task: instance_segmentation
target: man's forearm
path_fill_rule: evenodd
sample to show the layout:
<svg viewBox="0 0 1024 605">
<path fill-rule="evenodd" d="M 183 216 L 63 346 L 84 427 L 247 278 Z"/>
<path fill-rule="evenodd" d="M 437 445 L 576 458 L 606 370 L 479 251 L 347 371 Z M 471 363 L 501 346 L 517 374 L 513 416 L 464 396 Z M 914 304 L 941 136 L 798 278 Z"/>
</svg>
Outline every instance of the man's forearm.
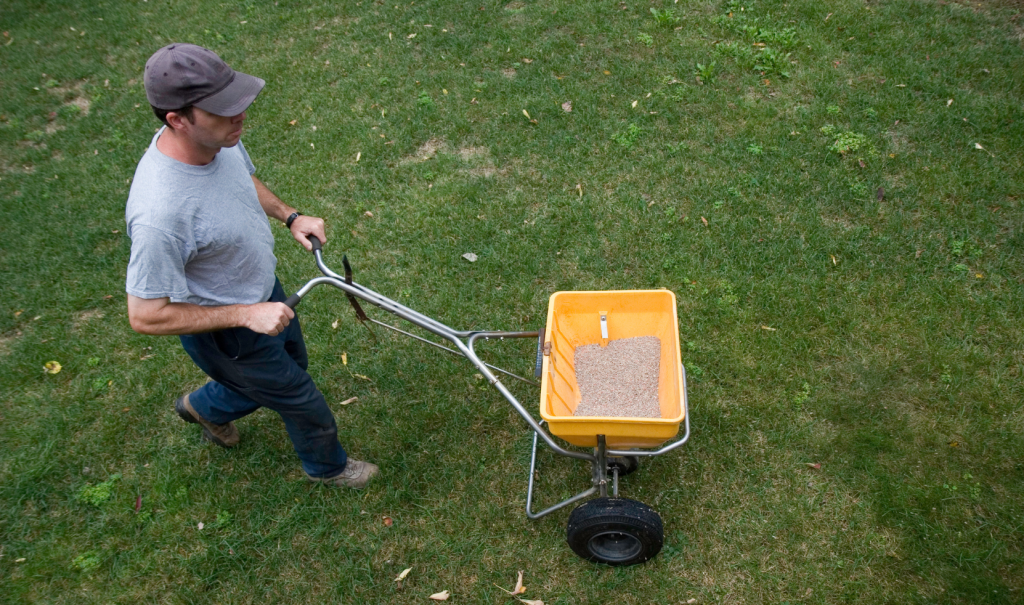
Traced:
<svg viewBox="0 0 1024 605">
<path fill-rule="evenodd" d="M 259 202 L 265 213 L 269 216 L 283 222 L 296 210 L 286 204 L 272 192 L 256 177 L 252 175 L 252 179 L 256 188 Z"/>
<path fill-rule="evenodd" d="M 174 335 L 195 334 L 209 332 L 246 325 L 245 305 L 203 306 L 186 303 L 168 303 L 159 307 L 151 306 L 141 311 L 132 312 L 132 301 L 129 299 L 129 318 L 133 329 L 140 333 L 152 335 Z"/>
</svg>

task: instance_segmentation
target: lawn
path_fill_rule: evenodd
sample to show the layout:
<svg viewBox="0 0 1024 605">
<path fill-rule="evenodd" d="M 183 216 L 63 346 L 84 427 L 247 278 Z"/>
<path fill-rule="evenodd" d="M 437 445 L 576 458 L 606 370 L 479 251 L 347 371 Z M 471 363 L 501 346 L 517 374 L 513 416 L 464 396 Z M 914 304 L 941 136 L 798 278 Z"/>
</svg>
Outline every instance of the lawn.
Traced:
<svg viewBox="0 0 1024 605">
<path fill-rule="evenodd" d="M 158 0 L 39 2 L 11 0 L 0 7 L 0 280 L 0 600 L 11 603 L 420 603 L 446 589 L 453 603 L 517 603 L 505 592 L 524 571 L 525 598 L 558 604 L 783 603 L 1019 603 L 1024 601 L 1024 22 L 1020 3 L 905 0 L 527 1 L 198 2 Z M 261 179 L 287 202 L 329 224 L 325 258 L 336 268 L 347 253 L 357 281 L 458 329 L 541 329 L 551 293 L 562 290 L 668 288 L 676 293 L 694 436 L 684 448 L 649 460 L 622 481 L 622 494 L 654 506 L 665 522 L 665 547 L 647 564 L 613 569 L 579 560 L 564 543 L 568 508 L 533 522 L 524 513 L 531 433 L 527 425 L 467 361 L 377 327 L 372 339 L 337 290 L 315 289 L 299 307 L 316 378 L 338 418 L 342 442 L 353 456 L 380 464 L 382 476 L 364 491 L 332 490 L 306 484 L 278 416 L 264 410 L 238 423 L 243 443 L 231 452 L 215 448 L 173 414 L 172 400 L 205 382 L 175 338 L 140 336 L 128 327 L 123 287 L 130 242 L 125 235 L 124 206 L 134 169 L 158 124 L 147 105 L 140 74 L 149 54 L 173 40 L 204 45 L 268 84 L 248 114 L 245 143 Z M 587 487 L 585 464 L 541 452 L 537 498 L 545 506 Z M 280 280 L 290 292 L 318 274 L 312 258 L 275 224 Z M 521 375 L 533 372 L 534 340 L 482 344 L 486 360 Z M 536 415 L 538 389 L 509 380 L 512 391 Z M 371 306 L 375 320 L 399 321 Z"/>
</svg>

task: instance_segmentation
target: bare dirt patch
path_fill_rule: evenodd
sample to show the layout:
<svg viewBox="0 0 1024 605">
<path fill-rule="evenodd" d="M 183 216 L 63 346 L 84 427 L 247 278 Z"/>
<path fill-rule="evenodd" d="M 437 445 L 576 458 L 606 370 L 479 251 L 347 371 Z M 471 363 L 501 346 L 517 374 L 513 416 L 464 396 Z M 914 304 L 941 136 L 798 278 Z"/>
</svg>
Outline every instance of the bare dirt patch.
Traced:
<svg viewBox="0 0 1024 605">
<path fill-rule="evenodd" d="M 76 315 L 73 324 L 73 329 L 78 330 L 86 324 L 94 320 L 102 319 L 105 315 L 100 309 L 90 309 L 80 312 Z"/>
<path fill-rule="evenodd" d="M 5 334 L 0 334 L 0 356 L 5 356 L 11 353 L 11 345 L 21 337 L 22 333 L 18 330 L 13 332 L 9 332 Z"/>
<path fill-rule="evenodd" d="M 516 70 L 513 68 L 506 68 L 502 70 L 502 75 L 506 77 L 507 78 L 511 79 L 515 78 L 516 74 Z"/>
<path fill-rule="evenodd" d="M 441 153 L 449 153 L 449 147 L 446 142 L 441 139 L 433 138 L 427 141 L 418 148 L 415 154 L 408 156 L 401 161 L 401 164 L 419 163 L 430 159 Z"/>
<path fill-rule="evenodd" d="M 79 96 L 64 105 L 71 105 L 76 107 L 80 110 L 82 115 L 88 115 L 90 108 L 91 103 L 90 100 L 82 96 Z"/>
<path fill-rule="evenodd" d="M 463 161 L 470 161 L 476 158 L 485 157 L 489 154 L 489 149 L 484 146 L 474 147 L 473 146 L 460 148 L 457 153 Z"/>
</svg>

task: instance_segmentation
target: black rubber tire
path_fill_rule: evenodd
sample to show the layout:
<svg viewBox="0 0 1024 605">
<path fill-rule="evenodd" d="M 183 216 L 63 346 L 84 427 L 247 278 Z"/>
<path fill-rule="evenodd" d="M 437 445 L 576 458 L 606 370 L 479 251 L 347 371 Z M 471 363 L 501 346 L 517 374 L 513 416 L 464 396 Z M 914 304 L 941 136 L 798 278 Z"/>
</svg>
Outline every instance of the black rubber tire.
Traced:
<svg viewBox="0 0 1024 605">
<path fill-rule="evenodd" d="M 620 478 L 630 474 L 639 469 L 639 456 L 609 456 L 606 460 L 609 476 L 613 467 L 619 468 L 618 474 Z"/>
<path fill-rule="evenodd" d="M 645 503 L 623 498 L 597 498 L 577 507 L 570 515 L 567 530 L 567 540 L 571 549 L 583 559 L 612 566 L 628 566 L 642 563 L 654 557 L 662 548 L 664 535 L 661 517 Z"/>
</svg>

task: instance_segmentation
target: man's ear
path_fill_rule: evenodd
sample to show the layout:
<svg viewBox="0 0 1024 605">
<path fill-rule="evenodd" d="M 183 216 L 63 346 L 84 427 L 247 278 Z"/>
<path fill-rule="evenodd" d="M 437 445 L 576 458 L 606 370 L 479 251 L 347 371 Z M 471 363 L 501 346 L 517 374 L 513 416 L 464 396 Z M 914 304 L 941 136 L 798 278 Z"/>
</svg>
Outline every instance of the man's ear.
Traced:
<svg viewBox="0 0 1024 605">
<path fill-rule="evenodd" d="M 168 124 L 173 130 L 180 131 L 184 130 L 186 123 L 190 124 L 186 117 L 176 112 L 168 112 L 165 118 Z"/>
</svg>

